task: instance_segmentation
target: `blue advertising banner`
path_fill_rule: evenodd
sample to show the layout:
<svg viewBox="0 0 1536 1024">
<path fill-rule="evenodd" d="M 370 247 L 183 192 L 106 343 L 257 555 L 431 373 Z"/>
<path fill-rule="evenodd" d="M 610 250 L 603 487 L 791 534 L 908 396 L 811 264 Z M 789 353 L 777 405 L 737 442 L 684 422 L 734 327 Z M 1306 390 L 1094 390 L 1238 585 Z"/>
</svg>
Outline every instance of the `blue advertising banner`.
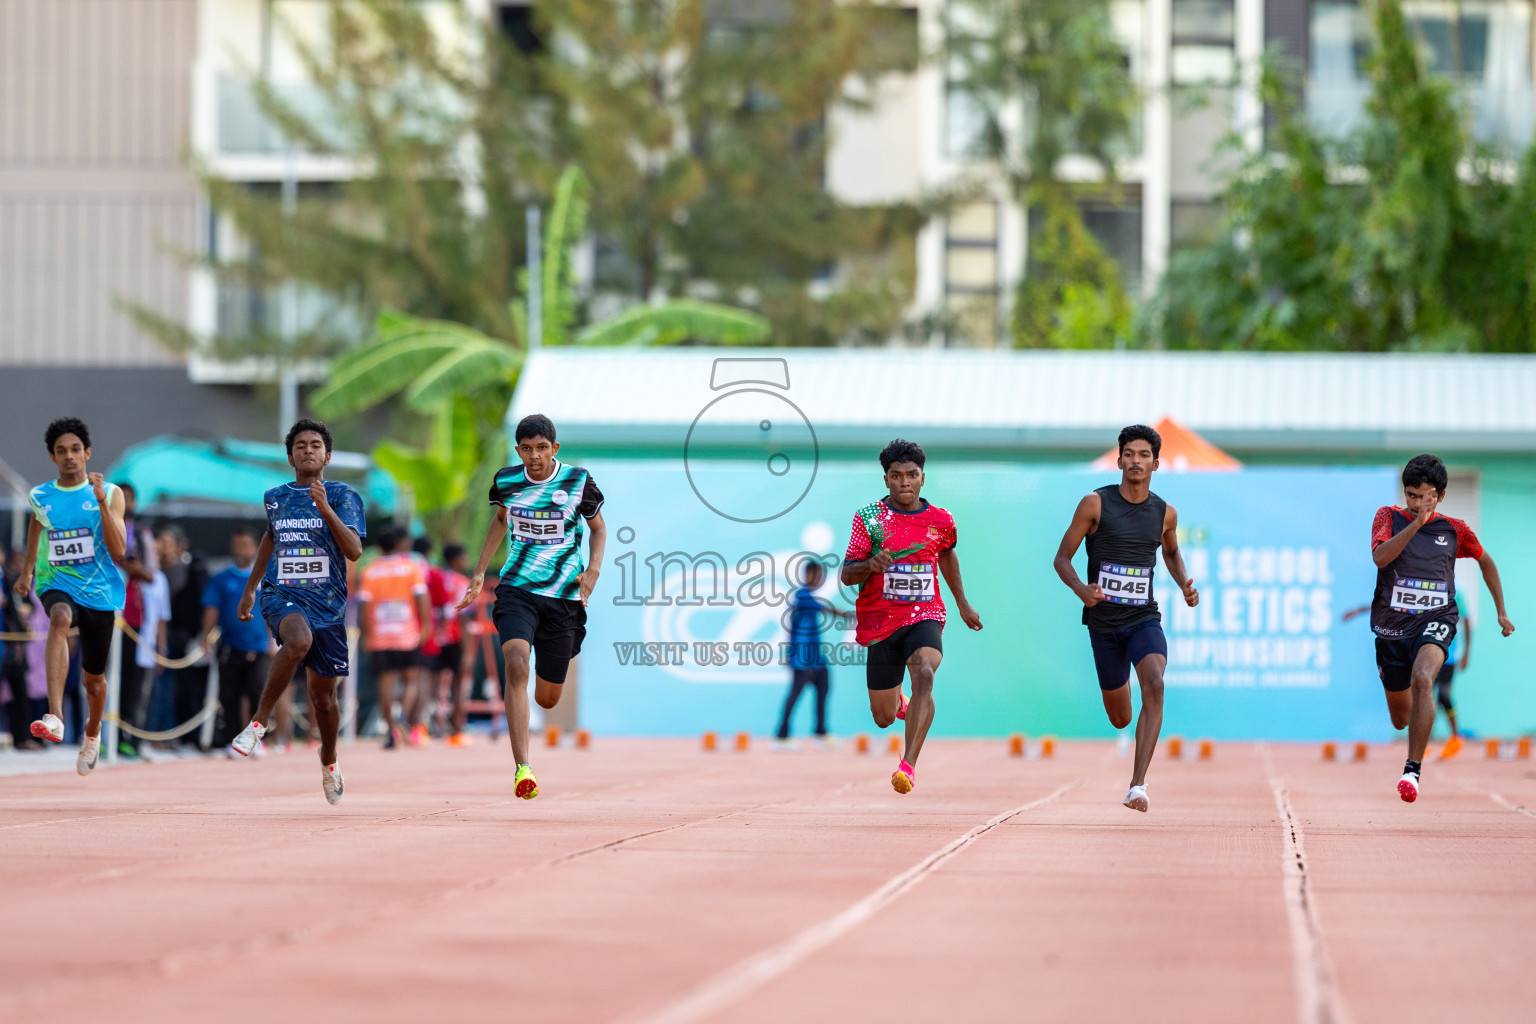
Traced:
<svg viewBox="0 0 1536 1024">
<path fill-rule="evenodd" d="M 824 639 L 832 676 L 831 729 L 844 735 L 871 730 L 862 657 L 852 631 L 853 591 L 836 582 L 854 511 L 884 493 L 878 462 L 823 462 L 791 488 L 769 467 L 743 460 L 581 460 L 607 495 L 608 554 L 589 612 L 588 633 L 579 664 L 582 724 L 607 734 L 694 735 L 704 730 L 768 732 L 775 727 L 790 673 L 787 663 L 787 602 L 809 558 L 826 563 Z M 1230 739 L 1381 739 L 1390 735 L 1366 619 L 1342 623 L 1342 611 L 1369 602 L 1376 573 L 1369 557 L 1369 527 L 1376 508 L 1395 499 L 1395 470 L 1351 469 L 1258 469 L 1220 474 L 1156 473 L 1153 488 L 1178 509 L 1185 559 L 1203 594 L 1199 608 L 1188 608 L 1160 565 L 1155 584 L 1170 648 L 1164 733 Z M 951 609 L 936 691 L 935 735 L 996 736 L 1017 732 L 1085 738 L 1113 734 L 1103 712 L 1080 603 L 1054 574 L 1051 559 L 1079 498 L 1116 477 L 1084 469 L 973 462 L 929 463 L 924 496 L 955 514 L 964 586 L 985 627 L 969 632 Z M 794 719 L 797 734 L 809 730 L 808 698 Z"/>
</svg>

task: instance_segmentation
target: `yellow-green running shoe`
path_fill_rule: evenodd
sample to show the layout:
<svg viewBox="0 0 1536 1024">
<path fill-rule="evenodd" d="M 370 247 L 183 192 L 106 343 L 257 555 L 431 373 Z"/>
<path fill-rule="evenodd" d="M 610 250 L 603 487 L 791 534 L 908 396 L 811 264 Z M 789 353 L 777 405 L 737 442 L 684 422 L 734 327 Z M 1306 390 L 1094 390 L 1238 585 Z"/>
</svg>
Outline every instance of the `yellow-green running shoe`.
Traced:
<svg viewBox="0 0 1536 1024">
<path fill-rule="evenodd" d="M 515 796 L 527 800 L 532 799 L 538 795 L 538 785 L 531 766 L 521 763 L 517 768 L 515 779 Z"/>
</svg>

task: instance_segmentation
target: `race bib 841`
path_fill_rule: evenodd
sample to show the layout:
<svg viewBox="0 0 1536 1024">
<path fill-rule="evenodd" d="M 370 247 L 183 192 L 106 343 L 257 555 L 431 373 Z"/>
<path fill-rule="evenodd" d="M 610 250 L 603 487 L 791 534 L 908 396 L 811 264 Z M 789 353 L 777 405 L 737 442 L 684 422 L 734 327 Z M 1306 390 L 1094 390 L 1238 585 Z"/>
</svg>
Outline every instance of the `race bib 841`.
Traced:
<svg viewBox="0 0 1536 1024">
<path fill-rule="evenodd" d="M 48 531 L 46 556 L 49 563 L 55 566 L 85 564 L 95 560 L 94 536 L 90 528 L 79 528 Z"/>
</svg>

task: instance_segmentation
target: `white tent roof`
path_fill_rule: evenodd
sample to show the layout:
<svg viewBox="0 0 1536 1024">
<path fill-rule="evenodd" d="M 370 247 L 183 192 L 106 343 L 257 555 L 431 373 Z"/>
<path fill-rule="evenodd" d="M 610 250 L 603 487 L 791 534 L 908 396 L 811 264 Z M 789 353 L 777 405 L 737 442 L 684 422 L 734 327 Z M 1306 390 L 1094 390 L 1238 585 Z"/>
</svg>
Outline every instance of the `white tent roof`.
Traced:
<svg viewBox="0 0 1536 1024">
<path fill-rule="evenodd" d="M 901 434 L 919 441 L 1002 448 L 1056 447 L 1102 449 L 1122 425 L 1172 416 L 1220 446 L 1246 449 L 1536 451 L 1536 356 L 1065 352 L 855 349 L 561 348 L 535 350 L 523 372 L 509 416 L 541 411 L 552 418 L 565 438 L 593 443 L 649 445 L 680 440 L 703 408 L 736 385 L 779 393 L 800 408 L 823 443 L 871 444 Z"/>
</svg>

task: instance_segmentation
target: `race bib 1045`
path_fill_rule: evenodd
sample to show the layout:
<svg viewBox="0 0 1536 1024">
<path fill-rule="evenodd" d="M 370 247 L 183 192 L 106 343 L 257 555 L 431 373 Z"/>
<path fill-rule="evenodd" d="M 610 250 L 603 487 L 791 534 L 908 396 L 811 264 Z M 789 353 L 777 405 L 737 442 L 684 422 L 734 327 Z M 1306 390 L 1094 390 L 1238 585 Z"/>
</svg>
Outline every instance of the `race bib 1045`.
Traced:
<svg viewBox="0 0 1536 1024">
<path fill-rule="evenodd" d="M 1135 606 L 1146 605 L 1151 601 L 1153 568 L 1125 566 L 1101 562 L 1097 583 L 1110 603 Z"/>
<path fill-rule="evenodd" d="M 49 530 L 47 538 L 47 559 L 50 564 L 55 566 L 78 565 L 92 562 L 95 558 L 94 537 L 92 530 L 88 528 Z"/>
<path fill-rule="evenodd" d="M 933 601 L 937 595 L 935 567 L 932 563 L 897 563 L 889 566 L 884 573 L 883 595 L 887 600 L 912 603 Z"/>
<path fill-rule="evenodd" d="M 1400 577 L 1395 579 L 1390 598 L 1390 608 L 1395 611 L 1416 614 L 1437 610 L 1445 607 L 1449 602 L 1449 582 L 1420 580 Z"/>
<path fill-rule="evenodd" d="M 280 585 L 313 585 L 328 581 L 330 577 L 329 556 L 314 548 L 298 548 L 283 551 L 278 554 L 277 581 Z"/>
<path fill-rule="evenodd" d="M 566 521 L 562 513 L 542 510 L 508 509 L 509 532 L 512 538 L 524 543 L 550 545 L 564 543 L 566 536 Z"/>
</svg>

